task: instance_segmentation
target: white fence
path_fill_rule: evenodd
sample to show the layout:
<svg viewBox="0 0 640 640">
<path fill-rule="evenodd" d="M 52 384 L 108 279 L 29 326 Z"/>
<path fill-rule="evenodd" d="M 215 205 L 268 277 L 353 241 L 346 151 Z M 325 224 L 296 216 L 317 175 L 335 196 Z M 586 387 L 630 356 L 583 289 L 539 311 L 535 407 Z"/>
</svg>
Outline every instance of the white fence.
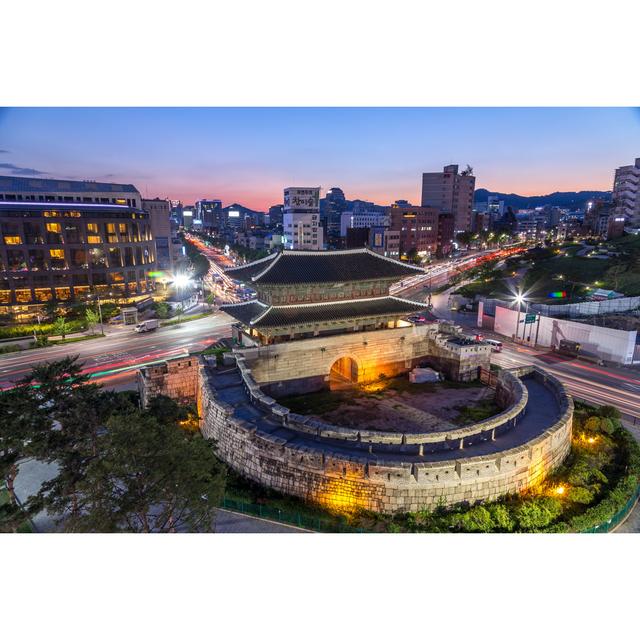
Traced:
<svg viewBox="0 0 640 640">
<path fill-rule="evenodd" d="M 518 339 L 531 346 L 558 347 L 561 339 L 571 340 L 580 343 L 582 352 L 594 355 L 604 360 L 625 365 L 632 364 L 635 356 L 637 332 L 612 329 L 564 319 L 539 316 L 539 320 L 531 324 L 524 324 L 525 315 L 524 311 L 520 314 L 519 323 L 517 310 L 496 306 L 495 311 L 494 332 L 513 338 L 517 335 Z"/>
<path fill-rule="evenodd" d="M 620 313 L 633 310 L 640 308 L 640 296 L 635 297 L 627 297 L 601 301 L 592 301 L 579 303 L 569 304 L 548 305 L 544 304 L 531 304 L 530 309 L 545 316 L 554 317 L 568 317 L 573 318 L 583 316 L 602 315 Z"/>
</svg>

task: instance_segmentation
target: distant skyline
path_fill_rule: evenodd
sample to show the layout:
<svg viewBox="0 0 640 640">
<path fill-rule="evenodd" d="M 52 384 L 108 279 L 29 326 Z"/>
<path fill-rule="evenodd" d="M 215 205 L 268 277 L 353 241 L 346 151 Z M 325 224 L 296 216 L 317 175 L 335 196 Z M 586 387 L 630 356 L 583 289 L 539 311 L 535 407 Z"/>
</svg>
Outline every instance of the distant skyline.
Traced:
<svg viewBox="0 0 640 640">
<path fill-rule="evenodd" d="M 321 186 L 324 192 L 334 186 L 342 187 L 348 199 L 363 199 L 386 205 L 400 198 L 420 205 L 421 173 L 440 170 L 447 164 L 472 165 L 478 188 L 523 195 L 544 195 L 554 191 L 611 190 L 616 166 L 632 163 L 640 154 L 640 110 L 630 108 L 238 108 L 0 108 L 0 175 L 10 175 L 133 183 L 145 197 L 169 197 L 190 204 L 201 198 L 219 198 L 226 205 L 236 202 L 260 211 L 282 201 L 282 189 L 287 186 Z"/>
</svg>

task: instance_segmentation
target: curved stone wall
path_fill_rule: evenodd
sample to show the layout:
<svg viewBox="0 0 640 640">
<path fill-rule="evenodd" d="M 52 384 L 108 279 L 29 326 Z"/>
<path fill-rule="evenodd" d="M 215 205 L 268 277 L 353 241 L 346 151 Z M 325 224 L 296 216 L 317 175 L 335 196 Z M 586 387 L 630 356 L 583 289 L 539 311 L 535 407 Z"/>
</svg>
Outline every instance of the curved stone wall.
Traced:
<svg viewBox="0 0 640 640">
<path fill-rule="evenodd" d="M 202 433 L 216 441 L 219 455 L 237 472 L 267 487 L 333 508 L 348 509 L 362 508 L 387 513 L 419 510 L 437 505 L 492 500 L 504 494 L 523 490 L 539 482 L 562 462 L 570 451 L 573 403 L 558 380 L 535 367 L 517 371 L 525 375 L 546 398 L 557 403 L 550 424 L 541 424 L 532 438 L 517 446 L 509 447 L 508 443 L 524 433 L 523 418 L 533 407 L 520 379 L 510 373 L 503 376 L 505 393 L 511 394 L 515 403 L 492 420 L 463 428 L 453 441 L 440 433 L 442 448 L 429 452 L 431 434 L 413 434 L 419 441 L 409 442 L 407 436 L 318 425 L 294 415 L 260 390 L 241 357 L 234 372 L 219 372 L 205 360 L 200 369 L 199 401 Z M 499 449 L 502 441 L 505 448 L 474 456 L 474 447 Z M 367 442 L 367 436 L 381 438 L 375 442 Z M 527 429 L 531 430 L 532 417 L 528 416 Z"/>
</svg>

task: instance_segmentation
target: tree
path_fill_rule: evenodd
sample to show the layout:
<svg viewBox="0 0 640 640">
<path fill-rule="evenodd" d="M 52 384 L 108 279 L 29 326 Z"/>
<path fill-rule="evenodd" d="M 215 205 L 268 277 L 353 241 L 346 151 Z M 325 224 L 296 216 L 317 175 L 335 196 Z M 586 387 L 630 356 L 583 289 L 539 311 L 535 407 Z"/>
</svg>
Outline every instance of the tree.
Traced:
<svg viewBox="0 0 640 640">
<path fill-rule="evenodd" d="M 407 258 L 409 262 L 416 263 L 416 264 L 420 262 L 420 256 L 418 255 L 418 251 L 416 247 L 412 247 L 407 253 Z"/>
<path fill-rule="evenodd" d="M 198 531 L 209 531 L 225 486 L 225 468 L 215 457 L 212 445 L 199 434 L 187 433 L 169 419 L 155 415 L 153 411 L 136 410 L 128 414 L 115 415 L 108 422 L 106 434 L 101 438 L 101 454 L 89 464 L 83 485 L 81 513 L 73 522 L 73 531 L 175 532 L 179 530 Z"/>
<path fill-rule="evenodd" d="M 216 301 L 216 297 L 214 293 L 210 293 L 205 299 L 210 311 L 215 305 Z"/>
<path fill-rule="evenodd" d="M 458 242 L 459 242 L 467 248 L 475 238 L 475 234 L 470 231 L 464 231 L 457 234 L 456 238 Z"/>
<path fill-rule="evenodd" d="M 95 311 L 89 307 L 87 307 L 85 313 L 85 318 L 88 326 L 91 330 L 91 333 L 94 334 L 95 327 L 99 321 L 99 314 Z"/>
<path fill-rule="evenodd" d="M 43 312 L 47 320 L 53 321 L 57 315 L 59 311 L 59 306 L 57 301 L 50 299 L 43 306 Z"/>
<path fill-rule="evenodd" d="M 47 430 L 51 425 L 51 420 L 47 413 L 46 408 L 36 402 L 27 386 L 21 384 L 0 394 L 0 531 L 16 531 L 18 526 L 25 520 L 25 514 L 19 504 L 14 488 L 14 484 L 18 471 L 18 461 L 29 455 L 31 442 L 34 436 Z M 7 499 L 2 501 L 2 483 L 6 488 Z"/>
<path fill-rule="evenodd" d="M 175 311 L 178 319 L 179 324 L 182 320 L 182 316 L 184 312 L 184 309 L 183 304 L 178 304 Z"/>
<path fill-rule="evenodd" d="M 169 304 L 164 302 L 156 302 L 153 307 L 157 318 L 162 319 L 166 319 L 170 317 L 171 313 L 171 308 Z"/>
<path fill-rule="evenodd" d="M 66 320 L 64 316 L 59 316 L 54 323 L 54 335 L 61 335 L 63 340 L 65 339 L 67 330 L 67 325 Z"/>
</svg>

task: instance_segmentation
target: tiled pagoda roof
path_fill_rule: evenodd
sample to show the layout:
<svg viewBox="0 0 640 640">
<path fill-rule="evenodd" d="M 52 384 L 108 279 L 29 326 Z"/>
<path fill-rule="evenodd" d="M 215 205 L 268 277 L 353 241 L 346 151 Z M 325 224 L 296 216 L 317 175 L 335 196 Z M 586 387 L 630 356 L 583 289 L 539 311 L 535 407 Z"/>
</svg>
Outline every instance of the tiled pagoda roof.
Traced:
<svg viewBox="0 0 640 640">
<path fill-rule="evenodd" d="M 225 270 L 229 277 L 251 284 L 292 284 L 341 282 L 384 279 L 402 279 L 425 271 L 419 267 L 400 262 L 394 259 L 382 256 L 366 248 L 340 251 L 283 251 L 245 265 Z"/>
<path fill-rule="evenodd" d="M 266 328 L 291 325 L 323 323 L 348 319 L 356 319 L 395 316 L 400 317 L 425 310 L 428 305 L 391 296 L 360 299 L 334 302 L 301 304 L 277 306 L 269 306 L 257 301 L 237 304 L 223 305 L 219 308 L 248 326 L 256 328 Z"/>
</svg>

